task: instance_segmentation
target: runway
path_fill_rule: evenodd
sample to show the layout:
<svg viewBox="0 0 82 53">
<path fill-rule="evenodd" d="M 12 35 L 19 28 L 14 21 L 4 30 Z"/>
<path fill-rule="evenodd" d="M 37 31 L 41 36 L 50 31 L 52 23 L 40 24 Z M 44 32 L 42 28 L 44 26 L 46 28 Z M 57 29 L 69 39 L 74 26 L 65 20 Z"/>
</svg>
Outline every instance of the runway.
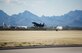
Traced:
<svg viewBox="0 0 82 53">
<path fill-rule="evenodd" d="M 29 49 L 19 49 L 7 50 L 0 50 L 0 53 L 82 53 L 82 47 L 57 47 L 55 48 L 41 48 Z"/>
</svg>

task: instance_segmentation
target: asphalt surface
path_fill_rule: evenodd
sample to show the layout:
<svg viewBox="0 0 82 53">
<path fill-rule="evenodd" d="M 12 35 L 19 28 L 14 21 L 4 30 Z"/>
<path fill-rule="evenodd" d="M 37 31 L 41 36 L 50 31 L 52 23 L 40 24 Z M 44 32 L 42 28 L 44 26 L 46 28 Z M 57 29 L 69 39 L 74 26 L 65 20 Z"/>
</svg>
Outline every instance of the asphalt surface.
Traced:
<svg viewBox="0 0 82 53">
<path fill-rule="evenodd" d="M 18 49 L 6 50 L 0 50 L 0 53 L 82 53 L 82 47 L 57 47 L 55 48 L 41 48 L 29 49 Z"/>
</svg>

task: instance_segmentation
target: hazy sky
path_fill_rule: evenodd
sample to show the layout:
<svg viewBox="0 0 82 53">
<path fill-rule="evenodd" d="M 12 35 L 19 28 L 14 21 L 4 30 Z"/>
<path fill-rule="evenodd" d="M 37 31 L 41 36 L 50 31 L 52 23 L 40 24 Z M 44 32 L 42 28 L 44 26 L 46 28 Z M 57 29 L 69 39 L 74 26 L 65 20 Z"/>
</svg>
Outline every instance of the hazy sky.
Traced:
<svg viewBox="0 0 82 53">
<path fill-rule="evenodd" d="M 24 12 L 22 11 L 27 10 L 39 16 L 43 15 L 48 16 L 56 15 L 57 16 L 62 15 L 72 10 L 82 10 L 82 0 L 0 0 L 0 9 L 4 11 L 8 14 L 10 15 L 14 14 L 18 14 L 20 12 Z"/>
</svg>

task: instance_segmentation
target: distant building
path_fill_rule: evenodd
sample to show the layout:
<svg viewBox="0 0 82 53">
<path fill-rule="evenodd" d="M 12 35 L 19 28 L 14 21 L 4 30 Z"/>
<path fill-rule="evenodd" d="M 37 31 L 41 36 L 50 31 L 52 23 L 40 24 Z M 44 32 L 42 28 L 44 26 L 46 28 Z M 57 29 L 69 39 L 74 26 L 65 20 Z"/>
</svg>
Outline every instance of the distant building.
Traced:
<svg viewBox="0 0 82 53">
<path fill-rule="evenodd" d="M 27 26 L 17 26 L 17 28 L 22 28 L 27 29 Z"/>
<path fill-rule="evenodd" d="M 56 29 L 56 31 L 61 30 L 63 30 L 63 27 L 61 26 L 57 26 Z"/>
</svg>

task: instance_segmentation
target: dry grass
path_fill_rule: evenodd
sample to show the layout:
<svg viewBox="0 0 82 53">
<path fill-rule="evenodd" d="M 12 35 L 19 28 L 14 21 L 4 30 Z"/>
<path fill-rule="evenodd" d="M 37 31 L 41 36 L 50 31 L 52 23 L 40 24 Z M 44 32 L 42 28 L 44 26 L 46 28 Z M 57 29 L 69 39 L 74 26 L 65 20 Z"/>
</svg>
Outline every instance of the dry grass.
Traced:
<svg viewBox="0 0 82 53">
<path fill-rule="evenodd" d="M 76 44 L 82 44 L 82 31 L 0 31 L 0 47 L 9 47 L 22 46 L 27 46 L 40 45 L 63 45 Z"/>
</svg>

